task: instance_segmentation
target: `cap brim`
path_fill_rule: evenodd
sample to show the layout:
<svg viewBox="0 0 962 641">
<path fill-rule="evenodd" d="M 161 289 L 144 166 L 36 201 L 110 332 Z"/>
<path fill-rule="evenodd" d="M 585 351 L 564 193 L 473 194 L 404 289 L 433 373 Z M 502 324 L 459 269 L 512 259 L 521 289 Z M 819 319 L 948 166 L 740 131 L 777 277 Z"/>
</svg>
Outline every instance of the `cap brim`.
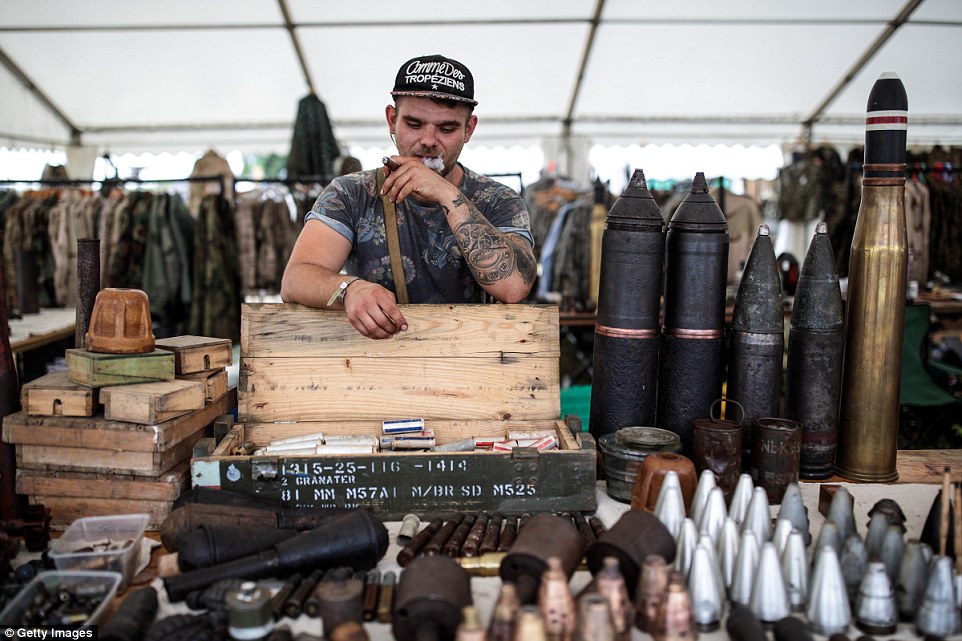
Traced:
<svg viewBox="0 0 962 641">
<path fill-rule="evenodd" d="M 396 97 L 399 96 L 405 96 L 431 98 L 461 102 L 475 106 L 479 103 L 475 100 L 453 95 L 448 93 L 427 91 L 392 91 L 391 95 Z"/>
</svg>

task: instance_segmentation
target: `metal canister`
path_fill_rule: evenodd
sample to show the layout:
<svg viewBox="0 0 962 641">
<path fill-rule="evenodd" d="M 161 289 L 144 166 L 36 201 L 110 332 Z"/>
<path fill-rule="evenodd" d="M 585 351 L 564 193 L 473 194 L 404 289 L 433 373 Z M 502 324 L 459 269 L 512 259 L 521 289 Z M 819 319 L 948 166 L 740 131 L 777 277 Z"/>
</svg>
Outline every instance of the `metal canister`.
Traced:
<svg viewBox="0 0 962 641">
<path fill-rule="evenodd" d="M 765 489 L 770 504 L 780 504 L 788 483 L 798 482 L 802 427 L 797 421 L 781 418 L 758 418 L 753 421 L 752 434 L 751 475 L 756 485 Z"/>
<path fill-rule="evenodd" d="M 270 605 L 270 592 L 258 586 L 256 582 L 248 581 L 241 584 L 240 587 L 228 593 L 226 597 L 226 603 L 228 611 L 228 632 L 231 639 L 259 639 L 267 635 L 273 627 L 273 623 Z"/>
<path fill-rule="evenodd" d="M 727 503 L 730 499 L 740 476 L 742 467 L 743 432 L 742 427 L 744 416 L 744 409 L 737 420 L 720 419 L 715 416 L 715 409 L 720 402 L 716 401 L 710 413 L 710 418 L 693 420 L 693 462 L 699 475 L 706 469 L 713 471 L 717 486 L 721 489 Z M 735 401 L 727 400 L 730 406 L 741 409 L 741 405 Z M 728 410 L 728 415 L 739 415 Z"/>
<path fill-rule="evenodd" d="M 681 449 L 681 439 L 677 433 L 654 427 L 624 427 L 613 433 L 606 434 L 597 439 L 605 474 L 606 490 L 610 497 L 623 502 L 630 502 L 638 472 L 645 458 L 652 452 L 658 451 L 677 452 Z"/>
</svg>

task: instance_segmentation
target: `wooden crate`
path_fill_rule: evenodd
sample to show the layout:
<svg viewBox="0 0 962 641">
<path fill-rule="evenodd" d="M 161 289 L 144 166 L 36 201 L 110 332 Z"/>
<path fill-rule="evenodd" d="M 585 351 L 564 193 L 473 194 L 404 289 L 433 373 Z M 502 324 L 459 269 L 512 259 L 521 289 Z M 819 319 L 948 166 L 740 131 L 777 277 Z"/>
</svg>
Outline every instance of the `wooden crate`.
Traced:
<svg viewBox="0 0 962 641">
<path fill-rule="evenodd" d="M 106 419 L 146 424 L 160 423 L 195 410 L 202 409 L 205 405 L 205 384 L 199 381 L 179 380 L 165 381 L 101 388 L 101 398 L 105 408 L 104 413 Z"/>
<path fill-rule="evenodd" d="M 596 458 L 594 439 L 588 434 L 573 435 L 560 419 L 558 311 L 553 305 L 402 305 L 410 329 L 388 340 L 374 341 L 357 334 L 341 311 L 319 310 L 293 305 L 243 305 L 238 406 L 239 421 L 211 455 L 192 459 L 192 481 L 195 485 L 230 489 L 298 505 L 367 508 L 386 518 L 399 518 L 410 511 L 424 515 L 466 511 L 515 513 L 558 510 L 594 511 L 597 502 L 595 490 Z M 561 450 L 540 452 L 530 447 L 509 452 L 384 452 L 370 455 L 234 456 L 229 452 L 243 440 L 264 446 L 270 439 L 318 431 L 328 434 L 380 434 L 382 420 L 421 417 L 434 430 L 438 445 L 468 437 L 503 434 L 510 429 L 547 429 L 556 431 Z"/>
<path fill-rule="evenodd" d="M 156 341 L 156 348 L 173 352 L 175 356 L 175 374 L 193 374 L 219 368 L 223 368 L 232 364 L 232 343 L 230 339 L 225 339 L 186 335 L 160 339 Z"/>
<path fill-rule="evenodd" d="M 242 321 L 238 422 L 259 422 L 409 418 L 477 420 L 557 419 L 560 413 L 558 308 L 545 305 L 415 305 L 402 307 L 410 329 L 387 340 L 370 340 L 357 333 L 341 311 L 315 310 L 295 305 L 261 304 L 243 306 Z"/>
<path fill-rule="evenodd" d="M 21 405 L 27 414 L 38 416 L 76 416 L 85 417 L 94 415 L 99 403 L 98 390 L 69 381 L 67 371 L 58 371 L 49 373 L 22 386 L 21 393 Z"/>
<path fill-rule="evenodd" d="M 99 413 L 91 418 L 30 416 L 21 411 L 3 418 L 3 440 L 16 445 L 17 468 L 46 471 L 95 472 L 155 477 L 159 476 L 190 457 L 194 443 L 205 435 L 205 428 L 221 415 L 231 411 L 236 403 L 236 390 L 230 389 L 227 394 L 197 410 L 157 424 L 149 425 L 109 420 Z"/>
<path fill-rule="evenodd" d="M 505 514 L 545 511 L 594 511 L 598 505 L 595 492 L 596 458 L 594 439 L 588 434 L 573 435 L 562 421 L 538 421 L 512 422 L 510 429 L 556 429 L 561 450 L 539 452 L 532 448 L 519 448 L 509 453 L 487 452 L 393 452 L 368 455 L 230 456 L 232 448 L 247 440 L 263 446 L 265 436 L 278 437 L 317 431 L 327 434 L 358 434 L 360 429 L 348 421 L 266 425 L 235 425 L 211 456 L 191 459 L 193 485 L 227 489 L 294 505 L 337 508 L 364 507 L 386 519 L 401 519 L 405 514 L 434 515 L 455 512 L 499 512 Z M 427 421 L 428 425 L 445 436 L 438 439 L 442 443 L 479 433 L 471 422 Z M 485 434 L 493 434 L 494 423 L 485 426 Z"/>
<path fill-rule="evenodd" d="M 51 510 L 51 528 L 64 529 L 78 518 L 90 516 L 104 516 L 137 513 L 147 513 L 149 518 L 147 528 L 151 530 L 158 530 L 180 494 L 190 488 L 189 461 L 185 460 L 157 477 L 141 477 L 129 475 L 75 472 L 60 472 L 25 469 L 17 469 L 16 492 L 27 496 L 31 504 L 42 504 Z"/>
<path fill-rule="evenodd" d="M 80 349 L 68 349 L 65 353 L 69 381 L 96 388 L 112 385 L 123 385 L 174 379 L 174 353 L 162 350 L 156 350 L 143 354 L 109 354 L 92 352 Z"/>
</svg>

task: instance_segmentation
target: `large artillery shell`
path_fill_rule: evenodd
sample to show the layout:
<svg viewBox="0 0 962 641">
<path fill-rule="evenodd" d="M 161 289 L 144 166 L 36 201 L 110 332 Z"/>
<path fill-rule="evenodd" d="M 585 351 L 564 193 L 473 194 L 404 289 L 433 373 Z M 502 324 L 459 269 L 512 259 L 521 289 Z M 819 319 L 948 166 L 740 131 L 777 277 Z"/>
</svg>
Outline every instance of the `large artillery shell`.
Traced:
<svg viewBox="0 0 962 641">
<path fill-rule="evenodd" d="M 746 427 L 742 455 L 747 459 L 750 453 L 752 423 L 755 419 L 780 415 L 782 374 L 784 351 L 784 318 L 781 279 L 767 225 L 760 225 L 739 286 L 733 311 L 729 350 L 728 373 L 726 392 L 728 398 L 739 403 L 741 412 L 737 412 Z M 732 414 L 730 405 L 728 415 Z"/>
<path fill-rule="evenodd" d="M 643 171 L 636 170 L 625 190 L 609 211 L 603 233 L 599 300 L 593 352 L 593 374 L 590 431 L 597 438 L 627 426 L 649 426 L 655 424 L 656 390 L 658 370 L 659 319 L 665 239 L 662 214 L 647 188 Z"/>
<path fill-rule="evenodd" d="M 865 163 L 863 169 L 862 197 L 852 243 L 847 292 L 846 342 L 836 470 L 843 477 L 859 481 L 890 482 L 897 479 L 896 459 L 899 424 L 899 404 L 907 272 L 907 237 L 904 205 L 905 153 L 907 122 L 907 99 L 904 87 L 895 74 L 885 72 L 875 83 L 869 96 L 866 120 Z"/>
<path fill-rule="evenodd" d="M 838 417 L 844 349 L 844 317 L 838 274 L 826 223 L 819 223 L 801 268 L 793 306 L 788 346 L 785 399 L 785 416 L 800 423 L 803 429 L 800 463 L 800 478 L 823 479 L 832 475 L 836 452 L 838 429 Z"/>
<path fill-rule="evenodd" d="M 691 433 L 693 421 L 710 415 L 710 406 L 721 394 L 724 364 L 723 344 L 729 239 L 726 218 L 709 193 L 704 174 L 699 171 L 694 179 L 688 195 L 674 213 L 668 225 L 666 240 L 666 274 L 664 322 L 659 363 L 657 426 L 679 434 L 682 441 L 682 452 L 687 454 L 693 451 Z"/>
</svg>

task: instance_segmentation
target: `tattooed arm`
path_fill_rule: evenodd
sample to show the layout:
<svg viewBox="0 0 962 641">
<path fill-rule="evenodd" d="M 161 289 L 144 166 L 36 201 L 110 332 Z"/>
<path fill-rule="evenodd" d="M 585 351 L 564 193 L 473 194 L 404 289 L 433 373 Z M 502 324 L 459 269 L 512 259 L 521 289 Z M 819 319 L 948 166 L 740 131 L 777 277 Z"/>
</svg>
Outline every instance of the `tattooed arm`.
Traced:
<svg viewBox="0 0 962 641">
<path fill-rule="evenodd" d="M 394 156 L 399 167 L 389 171 L 381 193 L 394 202 L 401 202 L 409 196 L 435 203 L 441 207 L 463 256 L 475 279 L 484 290 L 501 303 L 514 303 L 523 301 L 531 290 L 536 276 L 536 263 L 530 243 L 519 234 L 505 233 L 496 228 L 457 187 L 464 175 L 462 168 L 457 165 L 448 180 L 424 166 L 420 160 Z"/>
<path fill-rule="evenodd" d="M 517 234 L 502 232 L 492 225 L 477 208 L 459 191 L 456 197 L 441 204 L 462 254 L 474 277 L 481 287 L 498 301 L 512 303 L 523 301 L 531 290 L 536 276 L 536 264 L 531 246 L 526 239 Z"/>
</svg>

